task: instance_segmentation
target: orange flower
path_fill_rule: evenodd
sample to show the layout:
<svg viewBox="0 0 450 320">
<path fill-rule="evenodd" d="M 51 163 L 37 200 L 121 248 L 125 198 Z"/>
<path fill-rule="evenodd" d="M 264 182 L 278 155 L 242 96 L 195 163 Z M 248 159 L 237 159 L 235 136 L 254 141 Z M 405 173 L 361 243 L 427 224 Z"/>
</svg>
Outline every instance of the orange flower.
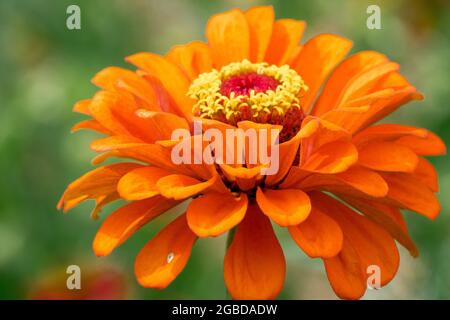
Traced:
<svg viewBox="0 0 450 320">
<path fill-rule="evenodd" d="M 119 199 L 130 201 L 105 219 L 92 244 L 97 256 L 106 256 L 141 227 L 169 209 L 192 197 L 187 210 L 147 243 L 136 258 L 135 271 L 139 283 L 145 287 L 166 288 L 183 269 L 198 237 L 218 236 L 230 230 L 231 241 L 224 259 L 224 278 L 231 297 L 238 299 L 274 299 L 281 291 L 285 277 L 285 258 L 270 223 L 287 227 L 292 238 L 309 257 L 322 259 L 333 290 L 342 298 L 357 299 L 366 292 L 369 266 L 378 266 L 381 271 L 381 287 L 390 282 L 398 270 L 399 256 L 395 240 L 417 257 L 418 251 L 409 235 L 401 210 L 408 209 L 433 219 L 439 214 L 440 206 L 435 194 L 438 190 L 436 170 L 423 156 L 440 155 L 446 152 L 444 143 L 430 131 L 402 125 L 373 124 L 410 100 L 422 100 L 422 96 L 399 72 L 399 65 L 378 52 L 364 51 L 345 58 L 352 46 L 351 41 L 336 35 L 321 34 L 299 45 L 305 26 L 305 22 L 288 19 L 274 20 L 273 7 L 254 7 L 245 12 L 234 10 L 213 16 L 206 26 L 207 43 L 197 41 L 175 47 L 165 56 L 148 53 L 138 53 L 125 59 L 137 67 L 136 72 L 111 66 L 98 73 L 92 82 L 102 89 L 91 99 L 79 101 L 73 110 L 91 117 L 75 126 L 74 130 L 91 129 L 107 136 L 92 143 L 90 148 L 102 153 L 93 160 L 96 165 L 110 157 L 128 158 L 136 161 L 106 165 L 88 173 L 69 185 L 58 206 L 67 210 L 88 199 L 95 199 L 94 218 L 104 205 Z M 214 163 L 175 164 L 170 155 L 177 141 L 170 140 L 174 129 L 192 130 L 194 120 L 200 121 L 204 130 L 214 128 L 220 131 L 244 129 L 282 129 L 279 138 L 279 169 L 275 175 L 260 174 L 265 163 Z M 228 137 L 222 141 L 228 147 L 235 148 Z M 257 147 L 246 140 L 245 151 Z M 203 138 L 193 134 L 189 139 Z"/>
</svg>

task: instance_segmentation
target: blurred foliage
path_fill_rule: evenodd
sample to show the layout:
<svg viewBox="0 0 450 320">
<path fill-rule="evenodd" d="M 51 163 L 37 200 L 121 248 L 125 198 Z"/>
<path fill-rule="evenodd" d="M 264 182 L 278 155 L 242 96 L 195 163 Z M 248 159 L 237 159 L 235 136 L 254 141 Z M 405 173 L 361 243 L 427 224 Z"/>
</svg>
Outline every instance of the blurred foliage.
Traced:
<svg viewBox="0 0 450 320">
<path fill-rule="evenodd" d="M 141 248 L 175 213 L 159 218 L 141 230 L 108 258 L 94 258 L 90 244 L 101 221 L 90 221 L 89 214 L 92 203 L 84 204 L 65 215 L 55 210 L 56 202 L 67 184 L 91 168 L 89 161 L 94 155 L 87 146 L 95 134 L 87 132 L 70 135 L 70 127 L 83 117 L 71 112 L 71 106 L 78 100 L 92 96 L 96 90 L 89 80 L 96 72 L 109 65 L 125 66 L 124 57 L 139 51 L 165 53 L 173 45 L 204 38 L 204 28 L 209 15 L 236 7 L 245 8 L 260 4 L 273 4 L 277 17 L 304 19 L 308 24 L 305 40 L 320 32 L 338 33 L 355 41 L 353 52 L 364 49 L 381 51 L 402 65 L 402 71 L 426 96 L 425 102 L 409 104 L 385 121 L 424 126 L 436 132 L 449 144 L 450 136 L 450 92 L 448 88 L 450 69 L 450 9 L 448 1 L 379 1 L 371 0 L 268 1 L 132 0 L 98 1 L 78 0 L 45 1 L 25 0 L 13 1 L 1 0 L 0 6 L 0 173 L 0 299 L 25 299 L 43 276 L 54 270 L 60 272 L 73 263 L 81 267 L 107 263 L 124 270 L 133 292 L 132 296 L 139 299 L 212 298 L 225 298 L 222 264 L 225 247 L 225 237 L 200 240 L 194 249 L 192 257 L 183 273 L 168 289 L 161 291 L 143 289 L 138 286 L 133 275 L 134 258 Z M 448 213 L 450 206 L 450 172 L 447 157 L 431 159 L 440 173 L 442 214 L 434 223 L 412 213 L 407 213 L 408 223 L 421 251 L 420 259 L 413 259 L 402 249 L 402 262 L 398 276 L 391 284 L 379 291 L 366 293 L 366 298 L 383 299 L 419 298 L 438 299 L 450 298 L 450 219 Z M 285 230 L 277 230 L 284 248 L 288 264 L 286 284 L 280 298 L 334 298 L 320 261 L 308 259 L 289 238 Z M 366 29 L 366 7 L 371 4 L 380 4 L 382 15 L 382 30 Z M 71 3 L 81 6 L 82 30 L 67 30 L 66 25 L 66 9 Z M 110 205 L 101 213 L 102 218 L 113 209 Z"/>
</svg>

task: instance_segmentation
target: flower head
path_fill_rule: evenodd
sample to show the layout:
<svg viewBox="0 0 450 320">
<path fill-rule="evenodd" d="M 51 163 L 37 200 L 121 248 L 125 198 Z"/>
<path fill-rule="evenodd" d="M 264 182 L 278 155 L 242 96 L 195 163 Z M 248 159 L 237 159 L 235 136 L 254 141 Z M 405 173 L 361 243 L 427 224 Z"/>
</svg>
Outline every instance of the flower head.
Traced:
<svg viewBox="0 0 450 320">
<path fill-rule="evenodd" d="M 384 286 L 394 278 L 400 259 L 395 240 L 417 257 L 418 251 L 408 232 L 401 210 L 408 209 L 434 220 L 441 209 L 435 194 L 438 190 L 437 177 L 433 166 L 423 157 L 445 153 L 445 146 L 437 136 L 426 130 L 404 125 L 375 123 L 411 100 L 422 100 L 422 96 L 399 72 L 399 65 L 376 51 L 363 51 L 346 58 L 352 42 L 337 35 L 321 34 L 300 45 L 305 22 L 288 19 L 275 20 L 272 7 L 255 7 L 246 11 L 234 10 L 213 16 L 206 27 L 207 43 L 197 41 L 175 47 L 165 56 L 148 53 L 138 53 L 126 59 L 138 68 L 134 71 L 111 66 L 101 71 L 92 80 L 101 89 L 92 99 L 82 100 L 75 105 L 75 110 L 91 118 L 78 124 L 73 129 L 91 129 L 107 136 L 91 143 L 92 149 L 102 153 L 92 161 L 97 165 L 111 156 L 131 160 L 97 168 L 70 184 L 58 205 L 67 210 L 88 199 L 95 199 L 94 218 L 105 204 L 120 199 L 130 201 L 105 219 L 94 240 L 93 248 L 98 257 L 107 255 L 145 224 L 184 201 L 190 200 L 187 210 L 147 243 L 136 258 L 135 271 L 139 283 L 145 287 L 166 288 L 183 269 L 198 237 L 214 237 L 230 231 L 233 236 L 224 259 L 225 284 L 233 298 L 242 299 L 275 298 L 282 289 L 285 278 L 285 257 L 272 228 L 272 222 L 286 228 L 296 243 L 309 257 L 322 259 L 333 290 L 342 298 L 360 298 L 367 289 L 368 267 L 377 265 L 381 272 L 380 286 Z M 218 151 L 210 152 L 213 161 L 174 162 L 172 156 L 180 141 L 191 147 L 183 151 L 200 160 L 210 146 L 210 128 L 222 134 L 217 144 L 244 157 L 233 156 L 230 161 L 217 161 Z M 256 149 L 267 151 L 268 145 L 277 147 L 278 171 L 269 175 L 262 171 L 273 159 L 275 149 L 268 150 L 271 157 L 251 159 L 249 151 Z M 258 134 L 253 141 L 247 136 L 238 144 L 239 133 L 249 129 L 257 133 L 277 131 L 265 146 Z M 174 139 L 172 133 L 179 128 L 188 131 L 190 136 Z M 203 132 L 193 132 L 194 122 L 200 122 Z"/>
</svg>

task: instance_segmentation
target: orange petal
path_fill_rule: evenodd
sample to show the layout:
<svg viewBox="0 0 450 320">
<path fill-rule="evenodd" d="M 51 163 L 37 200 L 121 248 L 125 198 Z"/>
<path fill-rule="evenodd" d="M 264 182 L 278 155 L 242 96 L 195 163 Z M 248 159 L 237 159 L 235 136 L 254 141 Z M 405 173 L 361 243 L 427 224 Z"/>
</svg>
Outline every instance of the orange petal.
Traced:
<svg viewBox="0 0 450 320">
<path fill-rule="evenodd" d="M 399 264 L 399 254 L 393 238 L 382 228 L 375 223 L 357 213 L 340 202 L 322 193 L 311 193 L 310 195 L 313 205 L 318 207 L 321 211 L 332 217 L 340 226 L 344 235 L 344 245 L 340 254 L 330 260 L 324 259 L 325 264 L 328 276 L 333 288 L 338 295 L 352 298 L 360 296 L 364 293 L 365 287 L 362 291 L 360 277 L 362 272 L 365 280 L 370 275 L 367 271 L 369 266 L 376 266 L 380 268 L 380 285 L 385 285 L 391 281 L 397 272 Z M 353 290 L 349 278 L 354 280 L 354 286 L 359 290 Z M 336 276 L 340 273 L 346 275 L 343 279 L 338 279 Z M 332 268 L 336 267 L 337 271 Z"/>
<path fill-rule="evenodd" d="M 279 19 L 273 25 L 273 30 L 267 50 L 264 61 L 270 64 L 282 65 L 286 63 L 297 46 L 304 32 L 306 26 L 306 22 L 290 19 Z"/>
<path fill-rule="evenodd" d="M 342 62 L 331 75 L 326 83 L 322 92 L 313 108 L 312 113 L 314 115 L 321 115 L 335 108 L 336 104 L 341 93 L 349 80 L 359 73 L 375 65 L 388 61 L 387 57 L 375 51 L 362 51 L 351 56 Z"/>
<path fill-rule="evenodd" d="M 393 142 L 374 142 L 372 143 L 368 143 L 358 150 L 358 164 L 374 170 L 398 172 L 413 172 L 417 166 L 419 160 L 416 154 L 408 148 L 397 144 Z"/>
<path fill-rule="evenodd" d="M 127 204 L 117 210 L 107 217 L 101 226 L 97 233 L 93 243 L 93 250 L 97 256 L 104 256 L 108 255 L 117 247 L 125 241 L 140 228 L 152 220 L 178 203 L 172 200 L 165 199 L 160 196 L 156 196 L 156 197 Z"/>
<path fill-rule="evenodd" d="M 215 182 L 217 175 L 207 181 L 203 182 L 189 176 L 177 174 L 173 174 L 160 178 L 157 183 L 157 187 L 161 195 L 167 198 L 171 198 L 176 200 L 180 200 L 188 198 L 193 196 L 199 193 L 212 186 Z"/>
<path fill-rule="evenodd" d="M 129 70 L 117 67 L 107 67 L 96 74 L 92 81 L 96 85 L 109 91 L 117 91 L 117 89 L 124 89 L 146 102 L 146 106 L 155 111 L 159 111 L 160 109 L 158 105 L 156 94 L 148 82 L 134 72 Z"/>
<path fill-rule="evenodd" d="M 159 79 L 167 91 L 175 102 L 178 109 L 178 115 L 190 120 L 192 117 L 192 110 L 193 101 L 186 96 L 186 93 L 190 85 L 188 78 L 184 74 L 176 65 L 165 58 L 155 54 L 149 53 L 138 53 L 126 58 L 126 60 L 141 69 Z"/>
<path fill-rule="evenodd" d="M 258 187 L 256 194 L 256 200 L 262 212 L 278 224 L 282 226 L 290 226 L 299 224 L 307 218 L 311 210 L 311 204 L 308 195 L 301 190 L 293 189 L 284 189 L 278 190 L 266 189 L 263 191 Z"/>
<path fill-rule="evenodd" d="M 374 201 L 339 194 L 339 197 L 345 201 L 353 207 L 361 212 L 370 219 L 380 225 L 393 236 L 392 237 L 409 250 L 410 254 L 414 257 L 417 257 L 419 253 L 415 244 L 409 234 L 403 217 L 399 209 L 394 207 L 385 205 Z"/>
<path fill-rule="evenodd" d="M 423 138 L 412 136 L 406 136 L 398 139 L 395 143 L 405 146 L 409 148 L 414 152 L 419 155 L 425 156 L 429 156 L 446 155 L 446 147 L 444 142 L 436 135 L 428 130 L 427 136 Z"/>
<path fill-rule="evenodd" d="M 247 213 L 243 221 L 238 226 L 231 244 L 226 254 L 224 262 L 224 274 L 226 286 L 229 292 L 234 299 L 274 299 L 280 292 L 284 284 L 286 266 L 283 251 L 273 231 L 272 227 L 268 218 L 262 214 L 256 205 L 252 205 L 248 209 Z"/>
<path fill-rule="evenodd" d="M 348 240 L 344 239 L 342 248 L 340 252 L 337 256 L 323 260 L 329 282 L 337 296 L 342 299 L 352 299 L 350 300 L 360 299 L 364 294 L 367 288 L 366 279 L 366 275 L 360 263 L 358 254 L 349 242 Z"/>
<path fill-rule="evenodd" d="M 438 177 L 437 172 L 435 168 L 429 161 L 424 158 L 419 157 L 419 161 L 417 167 L 413 174 L 416 178 L 429 187 L 431 191 L 436 192 L 440 191 L 439 190 Z"/>
<path fill-rule="evenodd" d="M 301 163 L 307 160 L 309 156 L 322 146 L 329 143 L 341 140 L 344 141 L 351 141 L 351 135 L 346 130 L 341 127 L 334 124 L 326 120 L 311 116 L 307 116 L 302 123 L 302 128 L 301 132 L 308 127 L 311 126 L 312 131 L 308 134 L 303 136 L 301 142 L 300 154 L 301 153 L 300 159 Z M 316 122 L 317 124 L 313 123 Z"/>
<path fill-rule="evenodd" d="M 305 95 L 300 102 L 304 111 L 309 111 L 310 107 L 323 83 L 330 73 L 349 51 L 352 45 L 352 42 L 336 35 L 328 34 L 322 34 L 312 38 L 306 43 L 293 63 L 292 66 L 299 74 L 303 79 L 309 88 Z"/>
<path fill-rule="evenodd" d="M 212 67 L 212 60 L 210 52 L 208 45 L 202 42 L 198 41 L 194 41 L 185 45 L 176 46 L 170 50 L 170 51 L 167 55 L 167 59 L 171 61 L 177 65 L 181 70 L 183 70 L 188 77 L 191 81 L 195 79 L 198 75 L 202 73 L 211 71 Z"/>
<path fill-rule="evenodd" d="M 272 6 L 259 6 L 257 7 L 253 7 L 246 11 L 244 14 L 249 26 L 250 36 L 250 61 L 255 63 L 263 61 L 271 37 L 274 20 L 274 11 Z"/>
<path fill-rule="evenodd" d="M 372 92 L 373 92 L 375 86 L 381 78 L 387 74 L 398 70 L 400 66 L 396 63 L 392 62 L 386 62 L 374 66 L 362 72 L 348 81 L 346 87 L 341 93 L 336 105 L 337 108 L 344 105 L 349 101 L 362 97 Z"/>
<path fill-rule="evenodd" d="M 298 225 L 289 227 L 289 231 L 291 236 L 298 245 L 309 257 L 314 258 L 320 257 L 325 258 L 330 258 L 336 256 L 341 251 L 343 243 L 343 234 L 339 225 L 331 218 L 318 209 L 313 207 L 307 219 Z"/>
<path fill-rule="evenodd" d="M 347 194 L 361 195 L 361 193 L 375 197 L 385 197 L 388 191 L 388 185 L 381 176 L 377 173 L 365 168 L 357 166 L 354 166 L 343 172 L 335 174 L 315 174 L 305 178 L 305 179 L 296 185 L 299 188 L 306 190 L 316 190 L 322 188 L 329 191 Z"/>
<path fill-rule="evenodd" d="M 73 111 L 79 113 L 83 114 L 90 115 L 89 106 L 91 102 L 91 99 L 85 99 L 83 100 L 77 101 L 73 107 Z"/>
<path fill-rule="evenodd" d="M 315 152 L 302 164 L 300 168 L 307 171 L 322 173 L 336 173 L 344 171 L 357 162 L 358 158 L 358 153 L 353 144 L 345 141 L 335 141 L 337 142 L 328 143 L 321 147 Z"/>
<path fill-rule="evenodd" d="M 113 135 L 106 138 L 95 140 L 91 142 L 90 146 L 92 150 L 99 152 L 114 150 L 118 150 L 124 148 L 129 148 L 143 146 L 148 145 L 141 140 L 128 136 L 117 135 Z"/>
<path fill-rule="evenodd" d="M 187 219 L 189 226 L 194 233 L 201 237 L 217 236 L 229 230 L 240 223 L 244 217 L 247 210 L 248 201 L 245 193 L 243 193 L 237 198 L 230 193 L 225 194 L 215 193 L 210 193 L 195 199 L 190 203 L 187 212 Z"/>
<path fill-rule="evenodd" d="M 217 69 L 232 62 L 238 62 L 249 58 L 250 50 L 250 33 L 248 24 L 244 15 L 240 10 L 235 9 L 230 11 L 212 16 L 208 22 L 206 29 L 206 36 L 210 45 L 214 63 Z"/>
<path fill-rule="evenodd" d="M 438 200 L 434 193 L 430 189 L 411 174 L 403 173 L 380 173 L 389 186 L 389 191 L 386 197 L 400 207 L 409 209 L 423 215 L 428 218 L 434 220 L 439 214 L 441 208 Z"/>
<path fill-rule="evenodd" d="M 117 189 L 121 197 L 126 200 L 140 200 L 152 197 L 160 193 L 156 185 L 159 179 L 163 177 L 172 174 L 168 171 L 157 167 L 142 167 L 144 168 L 139 168 L 128 173 L 121 178 L 117 186 Z"/>
<path fill-rule="evenodd" d="M 98 132 L 109 135 L 113 133 L 107 129 L 103 126 L 96 120 L 90 119 L 92 120 L 85 120 L 78 123 L 71 128 L 71 133 L 84 129 L 92 130 Z"/>
<path fill-rule="evenodd" d="M 367 142 L 376 141 L 390 141 L 395 140 L 404 136 L 414 136 L 424 138 L 427 136 L 427 130 L 410 126 L 401 125 L 395 124 L 380 124 L 378 125 L 371 126 L 361 131 L 354 136 L 353 141 L 356 145 L 361 145 Z"/>
<path fill-rule="evenodd" d="M 89 198 L 91 199 L 106 195 L 115 192 L 117 184 L 121 177 L 126 174 L 126 173 L 142 166 L 135 163 L 119 163 L 105 166 L 92 170 L 70 184 L 65 191 L 58 205 L 59 209 L 63 208 L 67 211 L 67 203 L 71 200 L 78 200 L 82 199 L 81 201 L 77 201 L 77 204 L 82 201 Z"/>
<path fill-rule="evenodd" d="M 149 241 L 139 253 L 135 262 L 135 274 L 138 281 L 142 287 L 163 289 L 167 287 L 178 275 L 184 268 L 190 256 L 194 244 L 197 238 L 193 232 L 188 227 L 185 214 L 183 214 L 158 233 L 156 237 Z"/>
</svg>

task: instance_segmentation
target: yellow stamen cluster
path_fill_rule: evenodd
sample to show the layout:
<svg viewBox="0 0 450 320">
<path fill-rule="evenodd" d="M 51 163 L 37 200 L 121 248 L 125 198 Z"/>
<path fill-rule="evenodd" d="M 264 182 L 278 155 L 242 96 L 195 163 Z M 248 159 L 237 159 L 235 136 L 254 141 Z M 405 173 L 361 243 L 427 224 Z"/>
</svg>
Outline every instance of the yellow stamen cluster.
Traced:
<svg viewBox="0 0 450 320">
<path fill-rule="evenodd" d="M 290 107 L 295 107 L 300 108 L 300 104 L 299 99 L 308 88 L 301 77 L 292 69 L 288 65 L 278 66 L 265 63 L 252 63 L 246 59 L 241 62 L 232 63 L 223 67 L 219 71 L 215 69 L 207 73 L 200 74 L 198 78 L 193 81 L 188 91 L 188 96 L 196 100 L 193 110 L 194 115 L 204 118 L 219 120 L 234 124 L 242 118 L 242 110 L 248 110 L 251 114 L 252 121 L 259 122 L 259 120 L 269 115 L 283 116 Z M 255 92 L 255 90 L 250 90 L 249 95 L 237 95 L 234 91 L 228 96 L 221 94 L 221 86 L 223 82 L 233 77 L 252 73 L 268 76 L 276 80 L 279 83 L 275 90 L 268 90 L 264 92 Z"/>
</svg>

